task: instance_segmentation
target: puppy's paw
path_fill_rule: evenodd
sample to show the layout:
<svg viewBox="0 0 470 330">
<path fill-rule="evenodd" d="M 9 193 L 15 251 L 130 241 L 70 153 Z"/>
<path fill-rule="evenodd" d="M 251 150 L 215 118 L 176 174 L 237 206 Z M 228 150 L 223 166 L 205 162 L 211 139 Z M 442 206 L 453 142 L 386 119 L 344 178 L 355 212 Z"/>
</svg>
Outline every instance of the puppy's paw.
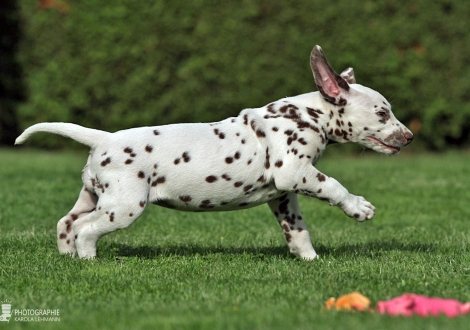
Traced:
<svg viewBox="0 0 470 330">
<path fill-rule="evenodd" d="M 350 217 L 354 218 L 358 221 L 363 221 L 372 219 L 374 217 L 376 208 L 369 202 L 361 196 L 357 196 L 350 194 L 347 200 L 343 202 L 339 205 L 346 215 Z"/>
</svg>

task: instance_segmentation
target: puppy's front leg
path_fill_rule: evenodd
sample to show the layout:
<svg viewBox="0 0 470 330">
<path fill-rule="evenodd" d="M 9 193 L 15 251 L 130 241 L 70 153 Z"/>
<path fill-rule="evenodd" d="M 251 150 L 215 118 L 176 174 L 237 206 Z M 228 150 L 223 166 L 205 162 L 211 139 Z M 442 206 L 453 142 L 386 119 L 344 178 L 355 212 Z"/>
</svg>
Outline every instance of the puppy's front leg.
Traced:
<svg viewBox="0 0 470 330">
<path fill-rule="evenodd" d="M 375 213 L 375 207 L 361 196 L 357 196 L 349 193 L 347 189 L 340 184 L 337 180 L 322 173 L 313 166 L 309 164 L 300 168 L 293 169 L 283 168 L 284 173 L 280 177 L 288 179 L 280 180 L 276 179 L 276 184 L 280 190 L 288 190 L 305 195 L 318 198 L 327 202 L 331 205 L 337 205 L 350 217 L 354 218 L 358 221 L 362 221 L 372 219 Z M 290 176 L 285 177 L 290 171 Z"/>
<path fill-rule="evenodd" d="M 301 215 L 297 194 L 295 193 L 288 193 L 276 199 L 269 201 L 268 204 L 271 210 L 276 217 L 283 231 L 291 253 L 304 259 L 311 260 L 317 257 L 317 255 L 312 245 L 309 233 Z"/>
</svg>

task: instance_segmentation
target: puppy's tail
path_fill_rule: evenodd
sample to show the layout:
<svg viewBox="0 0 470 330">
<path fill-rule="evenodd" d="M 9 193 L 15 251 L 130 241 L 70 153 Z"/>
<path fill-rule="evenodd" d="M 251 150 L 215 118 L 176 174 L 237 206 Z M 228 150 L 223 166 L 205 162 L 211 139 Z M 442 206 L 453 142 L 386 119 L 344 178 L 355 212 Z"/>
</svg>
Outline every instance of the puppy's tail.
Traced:
<svg viewBox="0 0 470 330">
<path fill-rule="evenodd" d="M 79 142 L 92 148 L 96 147 L 102 140 L 107 138 L 110 133 L 103 131 L 87 128 L 75 124 L 69 123 L 65 123 L 57 122 L 49 123 L 39 123 L 29 127 L 15 140 L 15 145 L 21 144 L 29 137 L 34 134 L 38 132 L 47 132 L 61 135 L 67 137 L 71 138 Z"/>
</svg>

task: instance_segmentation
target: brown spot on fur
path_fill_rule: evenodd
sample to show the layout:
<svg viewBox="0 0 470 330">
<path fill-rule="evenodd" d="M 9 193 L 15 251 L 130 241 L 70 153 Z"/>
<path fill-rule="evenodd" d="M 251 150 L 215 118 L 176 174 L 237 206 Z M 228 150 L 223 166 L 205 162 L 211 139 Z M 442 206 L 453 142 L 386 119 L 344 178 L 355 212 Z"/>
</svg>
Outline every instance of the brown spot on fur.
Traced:
<svg viewBox="0 0 470 330">
<path fill-rule="evenodd" d="M 138 173 L 138 177 L 142 179 L 145 178 L 145 173 L 143 171 L 139 171 Z"/>
<path fill-rule="evenodd" d="M 266 153 L 265 168 L 268 169 L 270 168 L 269 150 L 269 147 L 266 148 Z"/>
<path fill-rule="evenodd" d="M 275 114 L 276 112 L 274 109 L 274 103 L 272 103 L 268 105 L 267 110 L 269 112 Z"/>
<path fill-rule="evenodd" d="M 241 154 L 239 154 L 241 153 L 237 151 L 234 156 L 234 158 L 238 160 L 239 159 L 240 159 Z"/>
<path fill-rule="evenodd" d="M 292 236 L 288 233 L 285 233 L 285 237 L 288 244 L 289 242 L 290 244 Z"/>
<path fill-rule="evenodd" d="M 66 228 L 66 232 L 69 233 L 72 231 L 72 221 L 68 220 L 66 222 L 65 220 Z"/>
<path fill-rule="evenodd" d="M 285 233 L 291 232 L 290 231 L 290 227 L 285 223 L 283 223 L 282 228 Z"/>
<path fill-rule="evenodd" d="M 126 163 L 127 165 L 132 163 L 134 161 L 132 159 L 128 159 L 125 161 L 125 165 Z"/>
<path fill-rule="evenodd" d="M 201 208 L 213 208 L 216 206 L 210 203 L 212 202 L 209 200 L 203 200 L 199 206 Z"/>
<path fill-rule="evenodd" d="M 61 233 L 59 236 L 59 239 L 64 239 L 68 236 L 64 233 Z"/>
<path fill-rule="evenodd" d="M 243 182 L 239 181 L 235 182 L 234 185 L 235 187 L 239 187 L 243 185 Z"/>
<path fill-rule="evenodd" d="M 217 181 L 217 177 L 213 175 L 206 177 L 206 179 L 205 179 L 208 183 L 212 183 L 216 181 Z"/>
<path fill-rule="evenodd" d="M 103 166 L 103 167 L 110 163 L 111 163 L 111 161 L 110 157 L 108 157 L 103 161 L 101 162 L 101 166 Z"/>
<path fill-rule="evenodd" d="M 225 160 L 226 163 L 229 164 L 233 163 L 233 158 L 231 157 L 226 157 Z"/>
<path fill-rule="evenodd" d="M 275 166 L 279 168 L 282 167 L 283 163 L 283 161 L 282 160 L 278 160 L 275 164 Z"/>
<path fill-rule="evenodd" d="M 164 177 L 159 177 L 154 181 L 152 183 L 152 187 L 154 187 L 165 182 L 166 180 L 167 179 L 163 176 Z"/>
<path fill-rule="evenodd" d="M 244 187 L 243 190 L 246 192 L 253 188 L 253 185 L 248 185 Z"/>
<path fill-rule="evenodd" d="M 192 197 L 188 195 L 182 195 L 184 196 L 179 196 L 179 199 L 184 202 L 186 203 L 191 201 L 192 199 Z"/>
<path fill-rule="evenodd" d="M 324 175 L 320 173 L 319 172 L 316 176 L 318 180 L 318 181 L 322 182 L 326 181 L 326 179 L 325 175 Z"/>
<path fill-rule="evenodd" d="M 152 146 L 148 145 L 145 147 L 145 151 L 150 152 L 148 153 L 152 152 L 153 148 Z"/>
<path fill-rule="evenodd" d="M 154 135 L 159 135 L 160 134 L 159 131 L 155 130 L 153 132 Z"/>
<path fill-rule="evenodd" d="M 289 202 L 289 199 L 286 199 L 286 200 L 282 202 L 279 206 L 279 209 L 280 213 L 286 213 L 288 210 L 287 206 Z"/>
<path fill-rule="evenodd" d="M 142 209 L 145 205 L 147 203 L 144 201 L 140 201 L 139 205 Z"/>
</svg>

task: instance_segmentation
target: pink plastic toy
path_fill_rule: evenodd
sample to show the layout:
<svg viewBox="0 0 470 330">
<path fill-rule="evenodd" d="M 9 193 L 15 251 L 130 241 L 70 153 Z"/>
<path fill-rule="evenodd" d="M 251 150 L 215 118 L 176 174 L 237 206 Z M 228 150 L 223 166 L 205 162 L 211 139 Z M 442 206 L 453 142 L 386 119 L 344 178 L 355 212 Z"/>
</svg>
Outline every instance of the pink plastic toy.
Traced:
<svg viewBox="0 0 470 330">
<path fill-rule="evenodd" d="M 440 314 L 444 314 L 449 317 L 453 317 L 470 312 L 470 303 L 462 303 L 456 300 L 450 299 L 433 298 L 414 294 L 405 294 L 387 301 L 379 301 L 377 304 L 377 311 L 382 314 L 397 315 L 409 316 L 413 315 L 428 316 L 436 316 Z"/>
</svg>

